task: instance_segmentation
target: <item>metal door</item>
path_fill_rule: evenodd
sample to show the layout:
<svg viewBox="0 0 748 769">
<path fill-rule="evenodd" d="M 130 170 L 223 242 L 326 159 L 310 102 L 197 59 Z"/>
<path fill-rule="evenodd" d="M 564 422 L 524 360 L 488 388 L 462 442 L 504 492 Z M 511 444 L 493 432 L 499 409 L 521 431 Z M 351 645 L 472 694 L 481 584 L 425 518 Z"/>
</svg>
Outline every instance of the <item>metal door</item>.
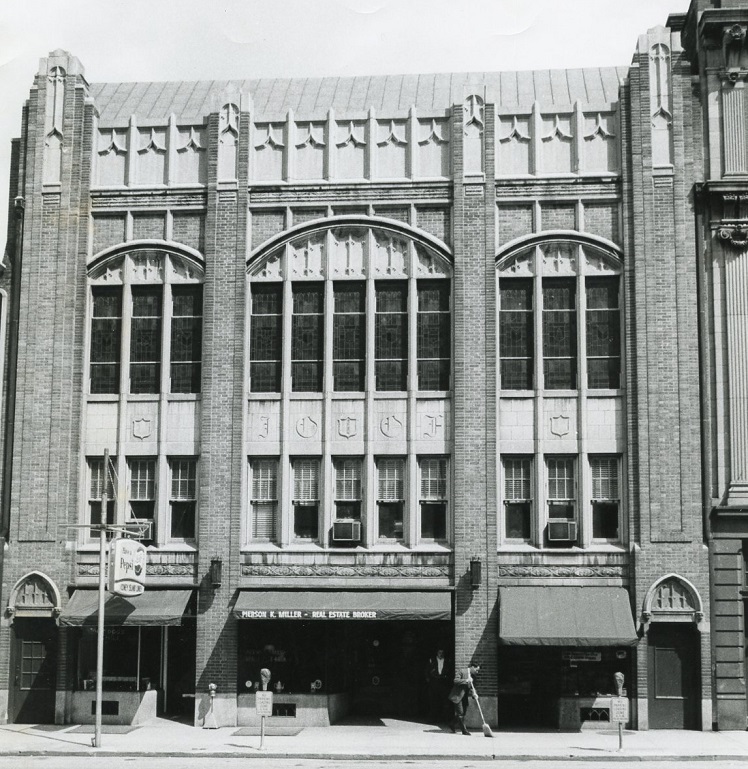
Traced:
<svg viewBox="0 0 748 769">
<path fill-rule="evenodd" d="M 13 624 L 13 635 L 11 673 L 10 721 L 14 723 L 54 723 L 57 656 L 57 629 L 53 620 L 37 619 L 17 619 Z"/>
<path fill-rule="evenodd" d="M 650 628 L 648 636 L 649 679 L 648 683 L 649 713 L 649 725 L 651 729 L 699 729 L 698 709 L 699 701 L 699 662 L 698 635 L 692 625 L 654 623 Z"/>
</svg>

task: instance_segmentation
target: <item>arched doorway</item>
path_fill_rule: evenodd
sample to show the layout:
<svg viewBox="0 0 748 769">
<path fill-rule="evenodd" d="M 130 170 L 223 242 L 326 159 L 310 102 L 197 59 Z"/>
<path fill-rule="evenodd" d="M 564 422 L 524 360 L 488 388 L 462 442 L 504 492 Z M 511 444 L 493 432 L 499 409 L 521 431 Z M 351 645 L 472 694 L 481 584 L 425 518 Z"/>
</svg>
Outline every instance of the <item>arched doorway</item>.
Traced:
<svg viewBox="0 0 748 769">
<path fill-rule="evenodd" d="M 53 723 L 55 718 L 58 631 L 56 619 L 60 612 L 60 594 L 54 582 L 41 572 L 31 572 L 18 581 L 11 592 L 7 613 L 12 617 L 9 719 L 12 723 Z"/>
<path fill-rule="evenodd" d="M 682 577 L 671 574 L 658 580 L 650 589 L 645 600 L 643 615 L 648 646 L 648 712 L 650 729 L 700 729 L 700 630 L 699 625 L 703 619 L 701 599 L 695 587 Z"/>
</svg>

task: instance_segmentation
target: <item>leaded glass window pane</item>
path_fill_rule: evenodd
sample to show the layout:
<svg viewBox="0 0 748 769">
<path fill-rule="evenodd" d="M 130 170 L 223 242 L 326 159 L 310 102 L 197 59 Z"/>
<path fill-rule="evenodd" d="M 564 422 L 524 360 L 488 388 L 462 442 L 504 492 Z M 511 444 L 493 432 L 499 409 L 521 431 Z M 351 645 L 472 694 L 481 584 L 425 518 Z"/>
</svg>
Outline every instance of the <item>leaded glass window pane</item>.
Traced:
<svg viewBox="0 0 748 769">
<path fill-rule="evenodd" d="M 445 390 L 449 388 L 451 352 L 450 285 L 448 281 L 432 281 L 420 280 L 417 285 L 418 303 L 417 325 L 418 389 L 426 391 Z"/>
<path fill-rule="evenodd" d="M 500 302 L 499 337 L 501 385 L 502 389 L 531 389 L 533 385 L 534 336 L 532 279 L 501 279 L 500 284 Z"/>
<path fill-rule="evenodd" d="M 92 394 L 114 394 L 119 393 L 122 320 L 122 289 L 118 287 L 96 288 L 92 289 L 93 307 L 91 329 L 90 356 L 90 390 Z"/>
<path fill-rule="evenodd" d="M 315 283 L 295 283 L 292 288 L 293 302 L 291 354 L 292 362 L 291 376 L 292 380 L 292 391 L 297 392 L 319 392 L 322 388 L 322 379 L 324 344 L 324 332 L 323 313 L 324 299 L 323 284 Z"/>
<path fill-rule="evenodd" d="M 202 347 L 202 286 L 172 286 L 171 354 L 171 362 L 170 374 L 171 378 L 171 393 L 193 393 L 200 392 Z"/>
<path fill-rule="evenodd" d="M 142 287 L 132 287 L 132 313 L 130 335 L 130 393 L 157 393 L 160 389 L 161 338 L 162 312 L 162 287 Z"/>
<path fill-rule="evenodd" d="M 543 337 L 544 377 L 546 389 L 572 389 L 576 387 L 576 370 L 577 366 L 576 347 L 576 278 L 549 278 L 542 281 L 543 309 Z"/>
<path fill-rule="evenodd" d="M 620 316 L 618 296 L 618 285 L 619 281 L 617 276 L 586 278 L 587 316 L 586 320 L 588 387 L 592 389 L 608 389 L 620 387 L 620 364 L 621 356 L 620 345 Z"/>
<path fill-rule="evenodd" d="M 407 281 L 377 281 L 376 287 L 375 344 L 375 367 L 376 389 L 380 391 L 402 391 L 407 389 L 408 326 L 407 319 Z"/>
<path fill-rule="evenodd" d="M 333 329 L 333 378 L 335 391 L 363 391 L 365 387 L 365 307 L 366 287 L 364 282 L 335 282 L 333 289 L 334 306 Z"/>
<path fill-rule="evenodd" d="M 251 289 L 252 307 L 250 338 L 250 391 L 255 392 L 280 392 L 281 382 L 282 338 L 282 283 L 270 283 L 268 284 L 253 284 Z"/>
</svg>

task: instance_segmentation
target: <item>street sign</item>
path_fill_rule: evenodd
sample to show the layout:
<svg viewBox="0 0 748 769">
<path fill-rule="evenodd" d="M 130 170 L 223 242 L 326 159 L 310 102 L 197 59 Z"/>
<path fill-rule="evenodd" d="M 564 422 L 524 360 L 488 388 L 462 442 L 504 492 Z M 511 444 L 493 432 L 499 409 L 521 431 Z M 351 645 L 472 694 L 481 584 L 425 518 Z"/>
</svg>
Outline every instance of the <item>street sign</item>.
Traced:
<svg viewBox="0 0 748 769">
<path fill-rule="evenodd" d="M 109 582 L 108 589 L 115 594 L 130 597 L 142 594 L 145 588 L 145 582 L 147 555 L 145 546 L 135 540 L 124 538 L 119 538 L 112 541 L 110 549 L 109 572 Z"/>
<path fill-rule="evenodd" d="M 255 693 L 256 713 L 257 715 L 263 717 L 268 717 L 272 716 L 273 695 L 273 691 L 258 691 Z"/>
<path fill-rule="evenodd" d="M 611 698 L 610 713 L 610 718 L 611 722 L 628 722 L 629 718 L 629 700 L 624 697 L 617 697 L 615 698 Z"/>
</svg>

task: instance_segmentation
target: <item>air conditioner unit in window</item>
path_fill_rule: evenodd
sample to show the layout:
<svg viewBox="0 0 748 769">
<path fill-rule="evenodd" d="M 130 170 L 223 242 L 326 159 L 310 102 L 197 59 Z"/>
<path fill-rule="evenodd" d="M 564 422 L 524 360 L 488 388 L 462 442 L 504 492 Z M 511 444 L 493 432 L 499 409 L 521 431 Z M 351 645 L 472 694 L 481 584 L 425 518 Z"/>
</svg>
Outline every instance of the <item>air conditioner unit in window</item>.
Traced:
<svg viewBox="0 0 748 769">
<path fill-rule="evenodd" d="M 573 520 L 560 519 L 552 520 L 548 521 L 548 540 L 551 542 L 575 542 L 577 539 L 577 522 Z"/>
<path fill-rule="evenodd" d="M 352 519 L 340 519 L 333 522 L 332 531 L 332 539 L 334 543 L 347 543 L 360 542 L 361 538 L 361 521 Z"/>
</svg>

